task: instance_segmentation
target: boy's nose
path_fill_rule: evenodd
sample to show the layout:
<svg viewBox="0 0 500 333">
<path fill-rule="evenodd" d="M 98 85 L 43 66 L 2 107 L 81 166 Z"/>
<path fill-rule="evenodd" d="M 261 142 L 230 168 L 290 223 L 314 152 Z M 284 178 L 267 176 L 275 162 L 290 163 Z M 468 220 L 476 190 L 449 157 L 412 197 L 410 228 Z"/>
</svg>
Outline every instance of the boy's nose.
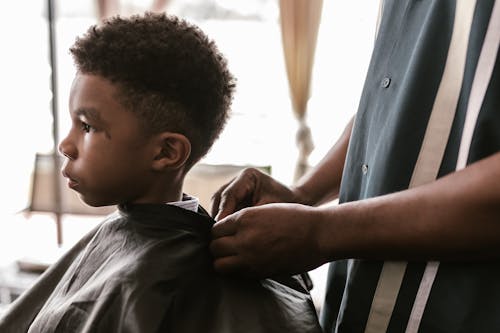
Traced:
<svg viewBox="0 0 500 333">
<path fill-rule="evenodd" d="M 61 141 L 58 147 L 59 152 L 67 158 L 71 160 L 72 160 L 76 159 L 77 155 L 77 151 L 75 146 L 69 142 L 68 137 L 67 137 Z"/>
</svg>

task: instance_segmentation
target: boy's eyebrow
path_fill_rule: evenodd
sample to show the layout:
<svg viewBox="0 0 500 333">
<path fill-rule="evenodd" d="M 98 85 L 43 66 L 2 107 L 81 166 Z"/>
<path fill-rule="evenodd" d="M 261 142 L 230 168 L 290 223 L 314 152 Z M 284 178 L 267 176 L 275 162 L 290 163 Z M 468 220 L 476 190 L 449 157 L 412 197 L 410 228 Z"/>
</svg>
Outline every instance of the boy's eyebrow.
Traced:
<svg viewBox="0 0 500 333">
<path fill-rule="evenodd" d="M 76 116 L 84 116 L 92 120 L 101 122 L 103 121 L 101 117 L 99 112 L 94 108 L 81 107 L 76 110 L 75 113 Z"/>
</svg>

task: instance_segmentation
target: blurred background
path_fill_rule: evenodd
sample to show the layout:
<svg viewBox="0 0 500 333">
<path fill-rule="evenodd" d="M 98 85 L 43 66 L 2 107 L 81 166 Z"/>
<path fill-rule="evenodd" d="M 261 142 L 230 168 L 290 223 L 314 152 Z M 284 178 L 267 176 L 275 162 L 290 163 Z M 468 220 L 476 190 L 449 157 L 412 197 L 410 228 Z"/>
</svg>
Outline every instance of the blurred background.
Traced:
<svg viewBox="0 0 500 333">
<path fill-rule="evenodd" d="M 109 2 L 86 0 L 33 0 L 3 2 L 0 23 L 2 50 L 0 54 L 0 103 L 5 126 L 0 132 L 0 151 L 3 155 L 0 176 L 0 304 L 7 304 L 33 282 L 37 275 L 21 264 L 49 263 L 102 219 L 99 214 L 67 214 L 59 216 L 59 242 L 56 219 L 51 212 L 27 212 L 26 208 L 32 204 L 36 154 L 51 156 L 55 145 L 54 138 L 63 138 L 69 127 L 67 103 L 70 85 L 75 72 L 68 50 L 76 38 L 105 16 L 115 14 L 128 15 L 148 10 L 163 11 L 183 17 L 201 27 L 217 44 L 228 60 L 230 68 L 238 80 L 232 116 L 225 130 L 208 155 L 202 160 L 201 164 L 241 166 L 253 165 L 270 167 L 272 176 L 286 184 L 292 184 L 299 151 L 296 142 L 296 133 L 299 126 L 290 94 L 280 22 L 280 4 L 278 0 L 130 0 Z M 364 0 L 326 0 L 322 4 L 306 114 L 303 119 L 309 126 L 314 147 L 308 158 L 309 165 L 314 166 L 334 143 L 356 110 L 375 36 L 376 23 L 379 7 L 378 1 Z M 313 297 L 320 308 L 326 270 L 326 266 L 311 272 L 315 285 Z"/>
</svg>

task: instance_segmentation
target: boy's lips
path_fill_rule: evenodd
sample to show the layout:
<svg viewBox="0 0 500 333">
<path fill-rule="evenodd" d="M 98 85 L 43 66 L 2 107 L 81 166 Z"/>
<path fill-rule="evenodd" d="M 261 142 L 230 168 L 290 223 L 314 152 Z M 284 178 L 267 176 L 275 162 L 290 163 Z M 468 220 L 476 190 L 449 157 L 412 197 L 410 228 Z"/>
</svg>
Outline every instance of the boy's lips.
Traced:
<svg viewBox="0 0 500 333">
<path fill-rule="evenodd" d="M 64 170 L 62 170 L 62 174 L 67 180 L 67 185 L 72 189 L 76 188 L 78 185 L 78 181 L 73 178 Z"/>
<path fill-rule="evenodd" d="M 68 179 L 68 182 L 67 183 L 69 188 L 74 189 L 78 186 L 78 182 L 76 182 L 76 181 L 72 179 Z"/>
</svg>

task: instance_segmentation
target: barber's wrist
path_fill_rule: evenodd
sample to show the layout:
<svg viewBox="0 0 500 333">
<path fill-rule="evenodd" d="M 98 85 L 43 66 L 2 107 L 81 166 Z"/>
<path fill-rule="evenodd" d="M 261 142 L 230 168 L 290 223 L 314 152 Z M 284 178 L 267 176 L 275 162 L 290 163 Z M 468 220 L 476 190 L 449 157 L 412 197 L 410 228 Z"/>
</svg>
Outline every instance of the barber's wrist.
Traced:
<svg viewBox="0 0 500 333">
<path fill-rule="evenodd" d="M 343 209 L 342 205 L 336 205 L 334 206 L 325 206 L 316 208 L 316 228 L 318 254 L 322 262 L 325 263 L 341 259 L 351 258 L 353 254 L 353 250 L 352 247 L 356 232 L 349 221 L 349 209 Z"/>
<path fill-rule="evenodd" d="M 292 199 L 294 203 L 297 203 L 310 206 L 315 206 L 316 202 L 313 197 L 306 189 L 301 186 L 290 186 L 290 188 L 292 195 Z"/>
<path fill-rule="evenodd" d="M 335 232 L 332 228 L 332 212 L 322 207 L 311 208 L 310 221 L 314 236 L 314 242 L 312 252 L 315 258 L 316 266 L 319 266 L 329 262 L 335 259 L 335 246 L 334 242 L 336 237 Z"/>
<path fill-rule="evenodd" d="M 308 205 L 307 200 L 308 202 L 307 197 L 302 188 L 295 186 L 293 186 L 293 185 L 289 187 L 292 195 L 290 202 L 306 205 Z"/>
</svg>

